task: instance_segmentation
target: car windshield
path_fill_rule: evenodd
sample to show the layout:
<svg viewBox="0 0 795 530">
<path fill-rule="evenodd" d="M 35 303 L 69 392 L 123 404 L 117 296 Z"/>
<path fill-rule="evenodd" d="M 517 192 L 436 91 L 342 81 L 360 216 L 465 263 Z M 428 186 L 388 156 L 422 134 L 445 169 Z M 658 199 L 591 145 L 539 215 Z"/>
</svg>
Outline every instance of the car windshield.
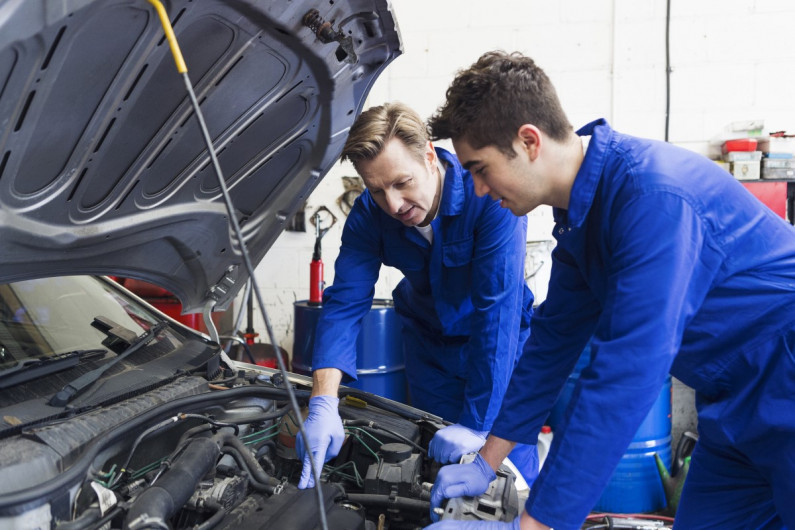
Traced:
<svg viewBox="0 0 795 530">
<path fill-rule="evenodd" d="M 101 349 L 108 349 L 101 343 L 108 335 L 91 325 L 95 317 L 102 316 L 139 335 L 146 331 L 157 322 L 157 318 L 134 301 L 115 289 L 105 280 L 89 276 L 64 276 L 0 284 L 0 372 L 11 369 L 26 361 L 42 360 L 77 351 Z"/>
</svg>

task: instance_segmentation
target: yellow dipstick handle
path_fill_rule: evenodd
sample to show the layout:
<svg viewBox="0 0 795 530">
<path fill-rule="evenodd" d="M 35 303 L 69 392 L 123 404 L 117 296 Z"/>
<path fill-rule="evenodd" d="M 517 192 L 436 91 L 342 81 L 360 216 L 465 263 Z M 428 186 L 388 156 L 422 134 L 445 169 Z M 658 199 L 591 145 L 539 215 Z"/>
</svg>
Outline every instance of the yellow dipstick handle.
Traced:
<svg viewBox="0 0 795 530">
<path fill-rule="evenodd" d="M 152 4 L 157 12 L 164 30 L 165 35 L 167 39 L 179 73 L 183 74 L 187 73 L 187 68 L 172 27 L 166 11 L 160 0 L 148 0 L 150 4 Z"/>
</svg>

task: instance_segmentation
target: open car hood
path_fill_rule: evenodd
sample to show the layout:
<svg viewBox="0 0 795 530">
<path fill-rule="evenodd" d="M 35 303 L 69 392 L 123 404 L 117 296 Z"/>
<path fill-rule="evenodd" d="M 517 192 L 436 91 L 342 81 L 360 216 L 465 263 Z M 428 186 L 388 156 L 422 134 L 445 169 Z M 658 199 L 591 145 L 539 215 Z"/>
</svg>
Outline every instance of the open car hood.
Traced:
<svg viewBox="0 0 795 530">
<path fill-rule="evenodd" d="M 196 311 L 215 299 L 217 308 L 225 308 L 247 279 L 239 246 L 230 227 L 217 179 L 181 76 L 177 72 L 162 28 L 153 8 L 146 0 L 0 0 L 0 282 L 66 274 L 110 274 L 146 280 L 176 293 L 187 312 Z M 292 216 L 336 160 L 374 80 L 401 51 L 400 36 L 387 0 L 284 1 L 258 0 L 164 0 L 211 136 L 253 264 L 259 262 Z"/>
</svg>

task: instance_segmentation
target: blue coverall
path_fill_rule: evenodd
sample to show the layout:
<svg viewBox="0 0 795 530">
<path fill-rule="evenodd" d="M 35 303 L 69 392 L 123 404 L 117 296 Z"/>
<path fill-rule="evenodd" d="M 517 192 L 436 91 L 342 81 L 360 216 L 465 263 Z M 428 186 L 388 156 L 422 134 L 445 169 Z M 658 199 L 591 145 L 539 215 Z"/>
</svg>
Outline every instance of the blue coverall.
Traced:
<svg viewBox="0 0 795 530">
<path fill-rule="evenodd" d="M 317 324 L 312 369 L 335 367 L 344 373 L 343 382 L 356 378 L 356 339 L 361 327 L 361 320 L 371 308 L 375 284 L 382 264 L 398 268 L 405 275 L 393 292 L 395 309 L 402 321 L 407 380 L 413 405 L 474 430 L 488 431 L 496 417 L 515 362 L 528 335 L 533 298 L 524 278 L 527 219 L 516 217 L 488 197 L 476 197 L 471 176 L 448 151 L 436 148 L 437 156 L 447 167 L 438 214 L 432 223 L 434 237 L 432 246 L 414 227 L 407 227 L 383 211 L 366 190 L 355 202 L 344 227 L 340 252 L 335 264 L 335 280 L 324 292 L 322 311 Z M 535 471 L 529 477 L 520 462 L 515 462 L 527 479 L 535 478 Z M 537 466 L 537 456 L 533 445 L 530 464 Z"/>
<path fill-rule="evenodd" d="M 577 132 L 591 137 L 584 160 L 574 182 L 568 210 L 554 209 L 556 245 L 547 299 L 533 315 L 532 334 L 516 368 L 492 434 L 514 441 L 533 440 L 589 338 L 593 335 L 591 365 L 582 372 L 550 452 L 525 506 L 530 514 L 556 529 L 579 528 L 659 393 L 668 372 L 696 390 L 700 440 L 694 452 L 676 520 L 676 528 L 795 528 L 795 253 L 795 229 L 763 205 L 726 172 L 709 159 L 666 143 L 636 138 L 613 131 L 604 120 L 596 121 Z"/>
</svg>

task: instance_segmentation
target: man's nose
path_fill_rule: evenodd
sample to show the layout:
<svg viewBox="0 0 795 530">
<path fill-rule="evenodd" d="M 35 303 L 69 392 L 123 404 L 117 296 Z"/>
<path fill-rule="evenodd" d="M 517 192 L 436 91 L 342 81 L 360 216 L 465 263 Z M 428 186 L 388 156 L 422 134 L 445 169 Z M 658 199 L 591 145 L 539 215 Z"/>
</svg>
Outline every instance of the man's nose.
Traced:
<svg viewBox="0 0 795 530">
<path fill-rule="evenodd" d="M 390 214 L 394 215 L 398 213 L 402 205 L 402 198 L 399 193 L 395 190 L 385 190 L 384 194 L 388 209 Z"/>
<path fill-rule="evenodd" d="M 473 182 L 476 195 L 480 197 L 487 195 L 490 190 L 483 180 L 479 176 L 472 175 Z"/>
</svg>

